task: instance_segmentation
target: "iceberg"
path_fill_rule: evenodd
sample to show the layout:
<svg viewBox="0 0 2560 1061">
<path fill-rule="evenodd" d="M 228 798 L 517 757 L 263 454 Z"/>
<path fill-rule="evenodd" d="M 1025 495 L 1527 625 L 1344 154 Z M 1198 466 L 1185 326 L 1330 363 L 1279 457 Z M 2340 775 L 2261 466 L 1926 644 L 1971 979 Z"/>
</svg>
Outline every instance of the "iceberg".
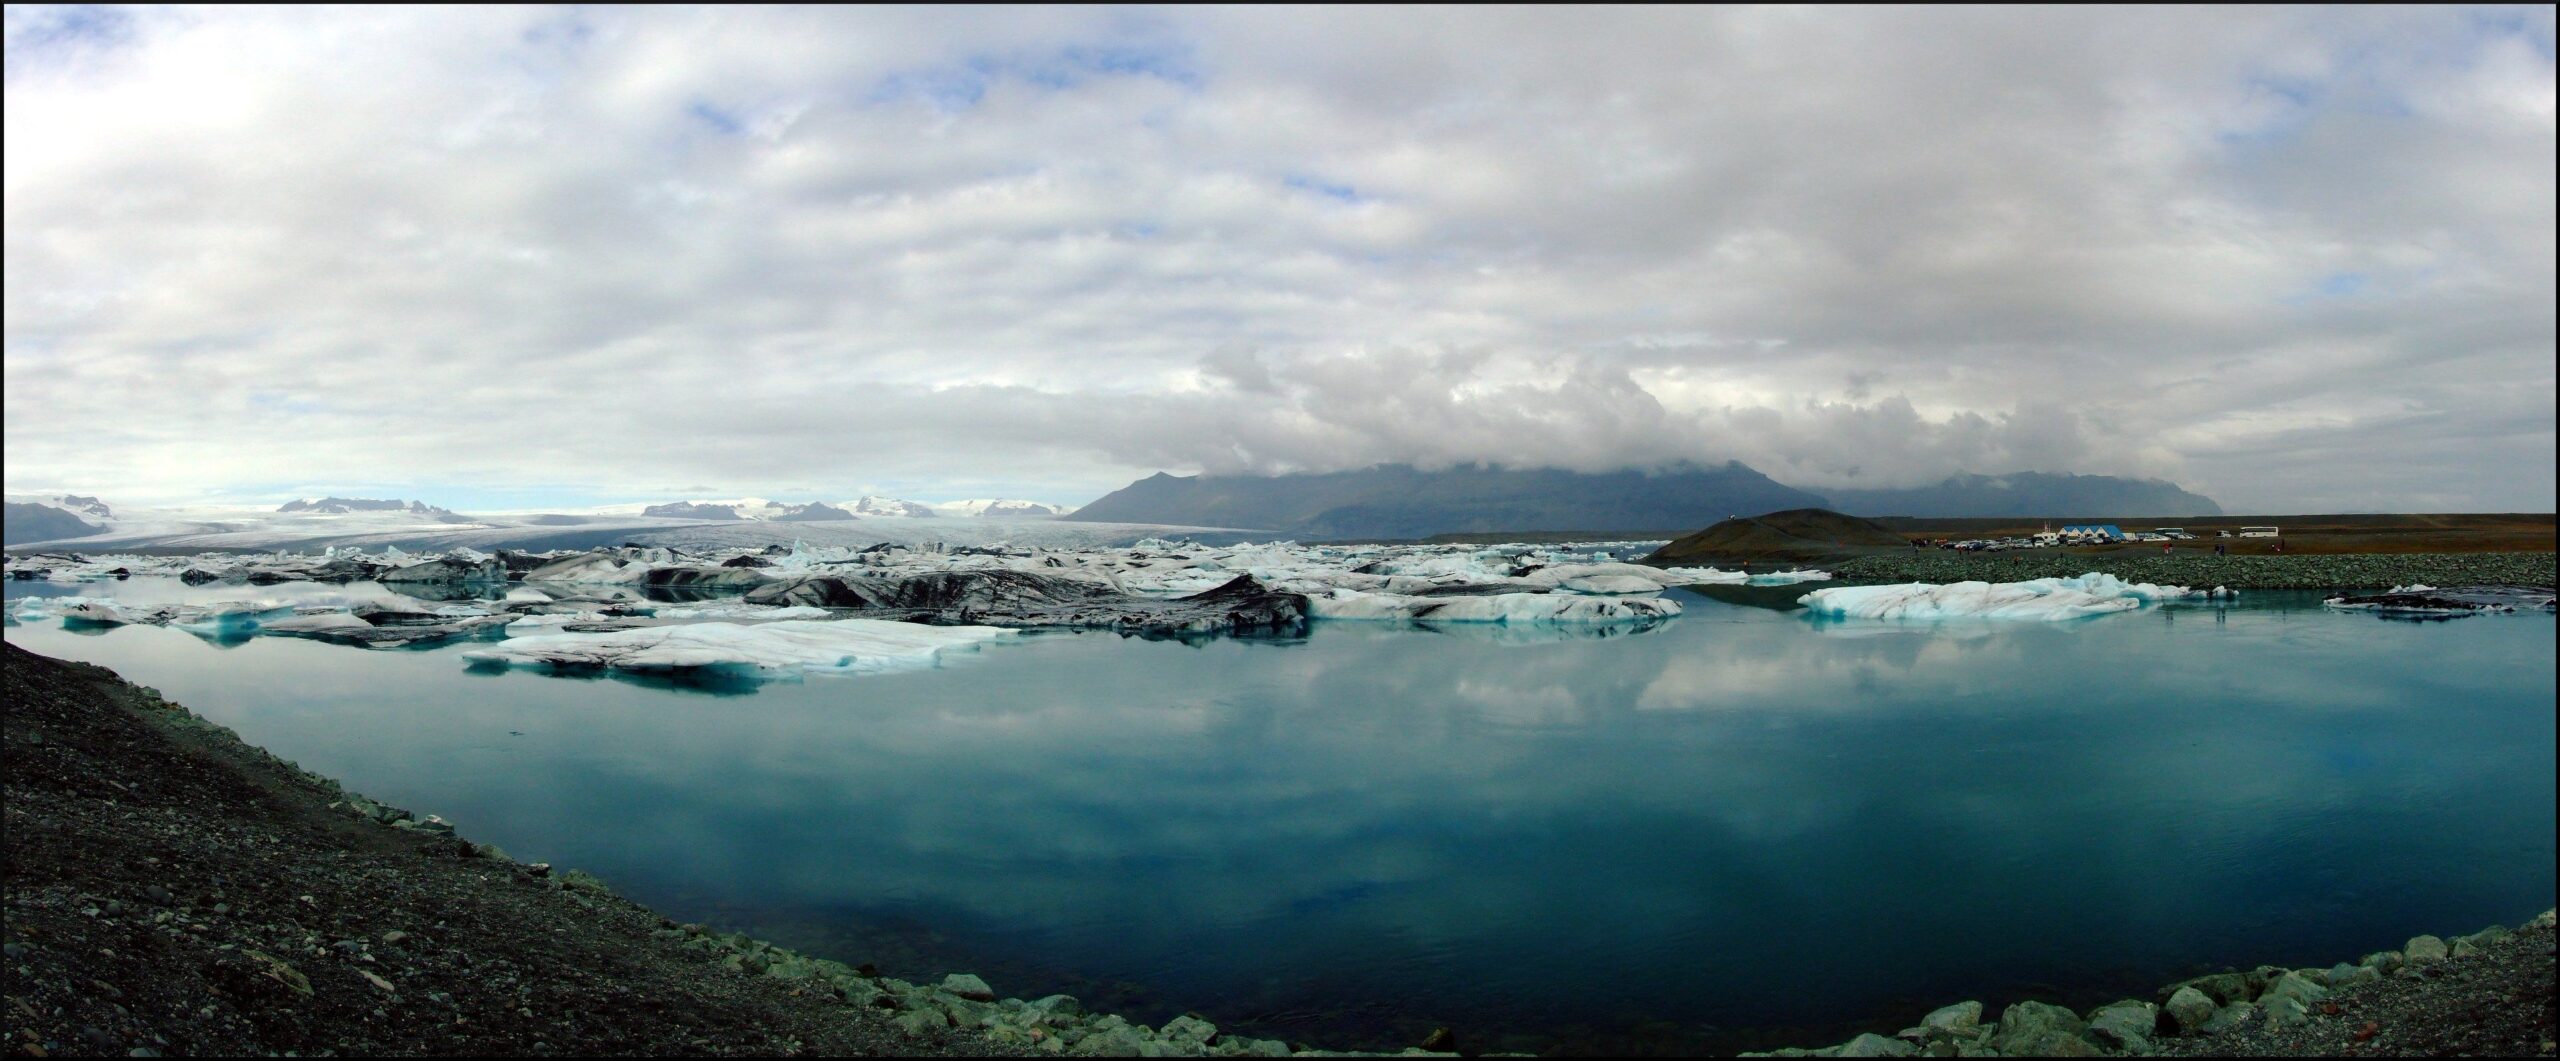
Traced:
<svg viewBox="0 0 2560 1061">
<path fill-rule="evenodd" d="M 2185 597 L 2192 592 L 2185 587 L 2123 582 L 2111 575 L 2095 572 L 2072 578 L 2049 578 L 1998 584 L 1972 581 L 1941 585 L 1922 583 L 1818 589 L 1798 599 L 1814 617 L 1838 618 L 1939 620 L 1969 618 L 2059 621 L 2140 609 L 2144 604 Z"/>
<path fill-rule="evenodd" d="M 1526 593 L 1454 596 L 1421 596 L 1336 590 L 1329 594 L 1309 597 L 1310 615 L 1318 619 L 1390 621 L 1422 620 L 1437 623 L 1502 623 L 1506 624 L 1651 622 L 1681 614 L 1678 602 L 1655 598 Z"/>
<path fill-rule="evenodd" d="M 790 679 L 808 671 L 862 672 L 931 665 L 941 653 L 1012 635 L 1012 631 L 984 626 L 931 626 L 882 620 L 844 619 L 827 621 L 791 620 L 750 625 L 714 622 L 591 633 L 564 633 L 519 637 L 462 653 L 464 659 L 476 664 L 573 671 L 611 669 L 654 674 L 708 671 L 770 679 Z"/>
</svg>

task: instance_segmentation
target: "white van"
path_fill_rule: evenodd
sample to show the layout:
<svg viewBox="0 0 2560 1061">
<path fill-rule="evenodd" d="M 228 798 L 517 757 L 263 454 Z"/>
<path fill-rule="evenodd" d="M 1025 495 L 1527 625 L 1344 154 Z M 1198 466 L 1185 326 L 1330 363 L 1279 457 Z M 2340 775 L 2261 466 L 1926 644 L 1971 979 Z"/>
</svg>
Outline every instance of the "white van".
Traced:
<svg viewBox="0 0 2560 1061">
<path fill-rule="evenodd" d="M 2244 526 L 2239 529 L 2238 537 L 2245 538 L 2273 538 L 2280 537 L 2279 528 L 2274 526 Z"/>
</svg>

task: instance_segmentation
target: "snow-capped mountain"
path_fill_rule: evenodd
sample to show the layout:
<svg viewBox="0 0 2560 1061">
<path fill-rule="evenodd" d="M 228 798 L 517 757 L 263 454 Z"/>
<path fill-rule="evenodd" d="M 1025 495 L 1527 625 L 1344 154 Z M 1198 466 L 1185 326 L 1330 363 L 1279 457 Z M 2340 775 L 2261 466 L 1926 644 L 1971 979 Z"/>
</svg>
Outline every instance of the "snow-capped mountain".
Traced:
<svg viewBox="0 0 2560 1061">
<path fill-rule="evenodd" d="M 1069 507 L 1015 499 L 969 499 L 935 504 L 931 507 L 937 515 L 948 516 L 1011 518 L 1055 518 L 1073 510 Z"/>
<path fill-rule="evenodd" d="M 331 497 L 298 499 L 288 502 L 276 509 L 277 513 L 308 513 L 340 515 L 361 512 L 405 512 L 409 514 L 436 517 L 449 517 L 455 515 L 450 510 L 413 500 L 391 499 L 341 498 Z"/>
<path fill-rule="evenodd" d="M 38 502 L 60 508 L 82 517 L 105 519 L 114 519 L 114 513 L 110 506 L 97 497 L 66 494 L 44 499 Z"/>
<path fill-rule="evenodd" d="M 803 522 L 849 520 L 858 518 L 854 513 L 839 505 L 822 502 L 799 504 L 779 502 L 761 498 L 743 498 L 727 500 L 694 500 L 648 505 L 638 510 L 639 515 L 653 517 L 717 520 Z"/>
<path fill-rule="evenodd" d="M 933 507 L 919 502 L 876 495 L 867 495 L 854 501 L 840 503 L 859 516 L 870 517 L 929 517 L 936 514 Z"/>
<path fill-rule="evenodd" d="M 110 524 L 112 509 L 97 498 L 77 495 L 48 496 L 11 496 L 7 498 L 5 527 L 0 535 L 10 545 L 35 542 L 81 538 L 100 533 Z"/>
<path fill-rule="evenodd" d="M 727 521 L 811 521 L 874 518 L 986 517 L 997 518 L 1054 518 L 1072 511 L 1072 507 L 1015 499 L 974 499 L 935 503 L 927 503 L 870 494 L 852 501 L 791 503 L 759 498 L 693 499 L 640 506 L 611 506 L 597 511 L 653 517 Z"/>
</svg>

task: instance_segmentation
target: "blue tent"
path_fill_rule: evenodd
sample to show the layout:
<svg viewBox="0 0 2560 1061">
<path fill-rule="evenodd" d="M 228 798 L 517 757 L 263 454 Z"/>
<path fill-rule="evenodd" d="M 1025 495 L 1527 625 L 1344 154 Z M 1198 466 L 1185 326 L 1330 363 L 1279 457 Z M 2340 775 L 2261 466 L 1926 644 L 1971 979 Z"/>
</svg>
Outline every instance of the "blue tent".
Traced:
<svg viewBox="0 0 2560 1061">
<path fill-rule="evenodd" d="M 2083 524 L 2081 525 L 2067 525 L 2061 529 L 2060 533 L 2066 536 L 2080 536 L 2103 537 L 2113 540 L 2125 540 L 2126 536 L 2116 524 Z"/>
</svg>

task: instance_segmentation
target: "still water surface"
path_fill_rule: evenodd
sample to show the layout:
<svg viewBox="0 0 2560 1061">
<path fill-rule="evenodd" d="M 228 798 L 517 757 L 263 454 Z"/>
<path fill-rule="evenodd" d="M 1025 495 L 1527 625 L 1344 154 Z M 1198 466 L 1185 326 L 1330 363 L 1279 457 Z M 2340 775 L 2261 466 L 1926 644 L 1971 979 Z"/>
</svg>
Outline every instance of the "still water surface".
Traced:
<svg viewBox="0 0 2560 1061">
<path fill-rule="evenodd" d="M 660 910 L 908 977 L 976 970 L 1005 995 L 1065 992 L 1152 1023 L 1189 1009 L 1237 1030 L 1334 1046 L 1405 1045 L 1443 1024 L 1484 1048 L 1729 1048 L 1895 1028 L 1950 1000 L 2107 1002 L 2209 965 L 2330 964 L 2407 938 L 2520 921 L 2554 903 L 2554 620 L 2546 614 L 2410 624 L 2324 610 L 2312 594 L 2264 594 L 2229 607 L 2175 606 L 2070 623 L 1821 624 L 1775 608 L 1796 590 L 1680 592 L 1689 614 L 1652 630 L 1601 639 L 1321 622 L 1305 639 L 1188 644 L 1085 634 L 1028 637 L 920 671 L 718 690 L 467 670 L 454 649 L 375 652 L 273 637 L 222 647 L 172 629 L 11 626 L 11 643 L 112 667 L 299 763 L 530 859 L 585 868 Z"/>
</svg>

